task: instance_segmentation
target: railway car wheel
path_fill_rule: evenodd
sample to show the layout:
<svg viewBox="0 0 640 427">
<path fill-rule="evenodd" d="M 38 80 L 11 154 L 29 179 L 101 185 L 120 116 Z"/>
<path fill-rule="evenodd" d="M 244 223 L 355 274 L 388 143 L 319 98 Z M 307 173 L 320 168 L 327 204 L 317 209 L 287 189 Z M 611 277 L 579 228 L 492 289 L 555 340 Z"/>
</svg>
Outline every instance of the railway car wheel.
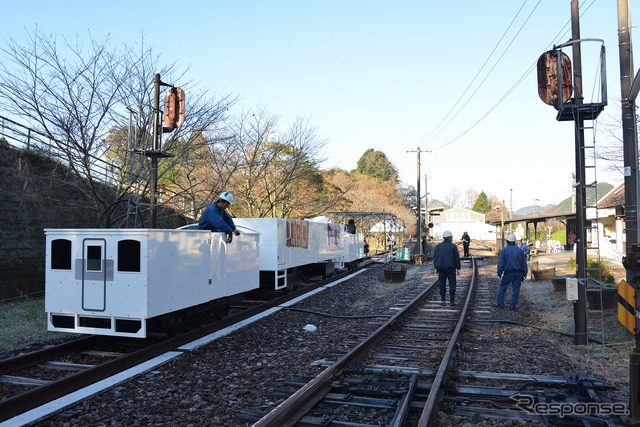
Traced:
<svg viewBox="0 0 640 427">
<path fill-rule="evenodd" d="M 162 316 L 162 326 L 165 333 L 170 337 L 174 337 L 182 332 L 184 325 L 183 318 L 178 314 L 174 313 L 170 313 Z"/>
</svg>

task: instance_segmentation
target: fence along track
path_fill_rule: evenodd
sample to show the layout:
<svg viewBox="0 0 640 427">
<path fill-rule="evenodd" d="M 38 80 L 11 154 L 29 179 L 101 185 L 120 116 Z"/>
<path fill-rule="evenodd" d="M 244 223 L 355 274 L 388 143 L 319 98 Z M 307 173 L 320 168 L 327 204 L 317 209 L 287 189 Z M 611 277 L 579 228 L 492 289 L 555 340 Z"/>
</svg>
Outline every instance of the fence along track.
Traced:
<svg viewBox="0 0 640 427">
<path fill-rule="evenodd" d="M 417 405 L 422 405 L 422 411 L 418 425 L 425 426 L 436 416 L 440 400 L 443 395 L 442 386 L 453 363 L 458 336 L 463 325 L 465 317 L 472 300 L 476 277 L 476 267 L 475 260 L 471 260 L 472 269 L 471 278 L 466 289 L 464 304 L 458 305 L 459 309 L 442 309 L 436 280 L 428 286 L 398 312 L 345 355 L 328 367 L 319 375 L 304 385 L 270 412 L 255 422 L 254 427 L 277 426 L 294 426 L 297 422 L 306 420 L 311 424 L 327 422 L 325 417 L 304 416 L 328 396 L 338 396 L 347 392 L 331 393 L 336 384 L 347 382 L 358 383 L 358 379 L 348 377 L 350 373 L 349 368 L 368 353 L 395 329 L 409 336 L 424 333 L 424 340 L 433 342 L 446 341 L 446 348 L 442 350 L 431 348 L 427 350 L 440 361 L 435 370 L 416 367 L 402 367 L 394 371 L 394 366 L 370 367 L 364 369 L 365 373 L 391 374 L 390 382 L 398 381 L 397 372 L 418 372 L 408 375 L 403 395 L 397 402 L 391 425 L 398 426 L 405 424 L 411 410 Z M 414 395 L 421 377 L 429 377 L 433 375 L 434 379 L 425 401 Z M 466 287 L 460 280 L 457 287 L 459 293 Z M 457 314 L 455 319 L 442 317 L 452 313 Z M 256 415 L 252 413 L 245 413 L 248 420 Z M 423 313 L 428 313 L 426 317 L 420 317 Z M 411 320 L 408 316 L 417 316 Z M 436 309 L 433 301 L 435 295 Z M 399 335 L 396 330 L 393 335 Z M 456 325 L 451 328 L 453 321 Z"/>
<path fill-rule="evenodd" d="M 33 150 L 61 163 L 69 166 L 70 158 L 67 153 L 72 148 L 65 148 L 68 144 L 51 138 L 42 133 L 18 123 L 6 117 L 0 115 L 0 140 L 4 139 L 6 143 L 15 148 L 23 150 Z M 116 178 L 120 173 L 120 167 L 113 163 L 106 161 L 95 155 L 89 154 L 88 157 L 91 167 L 91 175 L 93 179 L 106 184 L 112 184 Z M 84 166 L 77 161 L 72 160 L 76 165 L 75 169 L 82 173 Z"/>
</svg>

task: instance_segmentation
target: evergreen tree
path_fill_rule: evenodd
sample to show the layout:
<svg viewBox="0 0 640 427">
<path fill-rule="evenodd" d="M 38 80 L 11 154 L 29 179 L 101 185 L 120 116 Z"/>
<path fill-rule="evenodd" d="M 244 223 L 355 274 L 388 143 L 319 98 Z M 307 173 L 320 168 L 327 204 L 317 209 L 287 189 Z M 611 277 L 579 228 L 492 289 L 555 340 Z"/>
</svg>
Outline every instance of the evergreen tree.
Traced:
<svg viewBox="0 0 640 427">
<path fill-rule="evenodd" d="M 485 214 L 490 211 L 491 211 L 491 206 L 486 194 L 482 191 L 477 198 L 472 208 L 473 211 Z"/>
<path fill-rule="evenodd" d="M 397 180 L 398 172 L 383 152 L 375 150 L 371 148 L 366 151 L 358 160 L 356 172 L 376 179 L 385 182 Z"/>
</svg>

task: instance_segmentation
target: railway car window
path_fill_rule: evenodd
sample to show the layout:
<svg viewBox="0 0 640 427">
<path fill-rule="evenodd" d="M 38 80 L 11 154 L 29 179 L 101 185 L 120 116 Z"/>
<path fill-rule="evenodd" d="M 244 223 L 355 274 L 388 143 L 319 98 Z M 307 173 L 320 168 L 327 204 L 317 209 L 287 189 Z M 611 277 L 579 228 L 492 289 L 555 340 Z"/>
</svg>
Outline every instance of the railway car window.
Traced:
<svg viewBox="0 0 640 427">
<path fill-rule="evenodd" d="M 102 271 L 102 246 L 87 246 L 87 254 L 86 267 L 87 271 Z"/>
<path fill-rule="evenodd" d="M 123 240 L 118 242 L 118 253 L 117 270 L 127 272 L 140 272 L 141 264 L 141 255 L 140 242 L 135 240 Z"/>
<path fill-rule="evenodd" d="M 71 270 L 71 241 L 64 239 L 56 239 L 51 241 L 51 269 Z"/>
</svg>

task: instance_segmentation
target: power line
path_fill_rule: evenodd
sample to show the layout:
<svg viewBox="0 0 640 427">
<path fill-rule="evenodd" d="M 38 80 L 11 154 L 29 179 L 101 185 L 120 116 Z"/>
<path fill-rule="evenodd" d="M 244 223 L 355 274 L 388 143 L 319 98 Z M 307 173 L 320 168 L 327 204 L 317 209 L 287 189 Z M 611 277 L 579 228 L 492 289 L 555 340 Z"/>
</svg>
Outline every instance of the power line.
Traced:
<svg viewBox="0 0 640 427">
<path fill-rule="evenodd" d="M 473 84 L 479 77 L 481 73 L 506 36 L 528 1 L 529 0 L 525 0 L 516 14 L 512 19 L 511 22 L 500 38 L 487 58 L 468 85 L 459 97 L 455 104 L 452 106 L 446 114 L 427 136 L 420 141 L 419 145 L 426 143 L 440 134 L 462 110 L 466 104 L 466 102 L 457 113 L 445 124 L 443 128 L 430 139 L 430 137 L 444 122 L 454 110 L 461 101 Z M 479 89 L 482 85 L 483 81 L 478 88 Z M 473 97 L 474 92 L 469 99 Z M 492 69 L 495 68 L 495 64 Z M 490 75 L 491 70 L 488 75 Z"/>
<path fill-rule="evenodd" d="M 441 145 L 430 150 L 433 151 L 446 147 L 461 138 L 476 126 L 503 102 L 526 78 L 537 66 L 537 59 L 533 63 L 521 76 L 507 92 L 495 103 L 475 122 L 456 137 Z M 504 56 L 509 48 L 515 40 L 531 17 L 539 5 L 542 0 L 539 0 L 520 28 L 496 63 L 469 98 L 458 111 L 434 137 L 427 141 L 428 135 L 420 142 L 419 146 L 425 145 L 442 132 L 464 108 L 477 92 L 494 70 L 497 65 Z M 558 40 L 563 35 L 567 34 L 571 28 L 567 28 L 572 22 L 569 20 L 556 35 L 554 40 Z M 465 90 L 454 106 L 438 125 L 436 128 L 442 123 L 460 101 L 471 85 L 477 79 L 478 75 L 477 73 L 470 85 Z M 592 7 L 596 0 L 592 0 L 590 4 L 585 8 L 581 8 L 581 12 L 580 16 L 582 16 Z M 524 3 L 506 30 L 508 31 L 524 6 Z M 492 51 L 485 63 L 486 64 L 497 48 L 497 46 Z M 554 42 L 550 42 L 547 46 L 546 50 L 553 46 Z M 483 66 L 480 71 L 484 68 L 484 63 Z"/>
</svg>

